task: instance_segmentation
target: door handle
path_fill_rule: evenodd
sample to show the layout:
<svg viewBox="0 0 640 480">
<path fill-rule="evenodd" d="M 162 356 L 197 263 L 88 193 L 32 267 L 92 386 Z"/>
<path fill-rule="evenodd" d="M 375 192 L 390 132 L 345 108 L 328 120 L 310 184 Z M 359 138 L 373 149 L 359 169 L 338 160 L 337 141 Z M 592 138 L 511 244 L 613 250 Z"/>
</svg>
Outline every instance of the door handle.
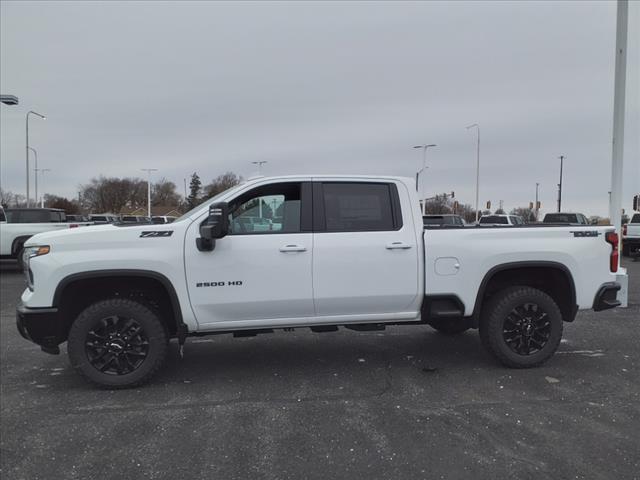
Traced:
<svg viewBox="0 0 640 480">
<path fill-rule="evenodd" d="M 291 252 L 303 252 L 307 250 L 306 247 L 297 245 L 290 244 L 284 246 L 279 249 L 279 251 L 284 253 Z"/>
<path fill-rule="evenodd" d="M 386 245 L 386 249 L 390 250 L 399 249 L 408 249 L 412 248 L 412 246 L 403 242 L 394 242 Z"/>
</svg>

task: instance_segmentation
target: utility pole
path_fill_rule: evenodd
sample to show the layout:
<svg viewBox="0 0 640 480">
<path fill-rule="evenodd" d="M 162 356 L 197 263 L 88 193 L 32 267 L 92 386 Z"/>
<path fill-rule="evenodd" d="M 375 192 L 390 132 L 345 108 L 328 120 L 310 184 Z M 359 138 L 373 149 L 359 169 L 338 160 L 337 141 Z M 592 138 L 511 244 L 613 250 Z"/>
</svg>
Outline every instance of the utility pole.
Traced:
<svg viewBox="0 0 640 480">
<path fill-rule="evenodd" d="M 39 173 L 38 164 L 38 157 L 37 150 L 31 147 L 28 147 L 29 151 L 30 151 L 34 154 L 35 162 L 34 173 L 35 171 L 34 180 L 35 193 L 34 195 L 35 202 L 36 207 L 39 199 L 38 192 L 38 171 Z"/>
<path fill-rule="evenodd" d="M 151 172 L 158 171 L 158 169 L 150 168 L 146 168 L 148 169 L 141 169 L 142 171 L 146 171 L 148 176 L 148 193 L 147 198 L 148 196 L 148 216 L 150 219 L 151 215 L 151 191 L 150 178 Z"/>
<path fill-rule="evenodd" d="M 538 221 L 539 213 L 539 186 L 540 184 L 536 182 L 535 204 L 535 216 L 536 222 Z"/>
<path fill-rule="evenodd" d="M 626 74 L 627 39 L 628 17 L 628 0 L 618 0 L 617 5 L 615 66 L 613 125 L 611 191 L 610 212 L 611 223 L 621 239 L 621 223 L 623 174 L 625 102 Z M 620 266 L 620 256 L 618 256 L 618 269 Z"/>
<path fill-rule="evenodd" d="M 561 212 L 562 191 L 563 171 L 563 165 L 564 155 L 560 155 L 559 157 L 560 161 L 560 180 L 558 186 L 558 196 L 557 213 Z"/>
<path fill-rule="evenodd" d="M 475 127 L 477 130 L 477 155 L 476 178 L 476 203 L 475 208 L 476 212 L 476 223 L 478 223 L 479 217 L 479 180 L 480 158 L 480 128 L 478 124 L 473 124 L 466 127 L 466 129 L 470 129 Z"/>
<path fill-rule="evenodd" d="M 41 195 L 40 200 L 41 204 L 41 208 L 44 208 L 44 176 L 45 172 L 51 171 L 51 169 L 46 169 L 42 168 L 44 169 L 39 169 L 42 174 L 42 189 L 43 193 Z M 35 199 L 35 204 L 37 207 L 37 203 L 38 199 L 36 197 Z M 36 178 L 37 176 L 37 171 L 36 173 Z"/>
</svg>

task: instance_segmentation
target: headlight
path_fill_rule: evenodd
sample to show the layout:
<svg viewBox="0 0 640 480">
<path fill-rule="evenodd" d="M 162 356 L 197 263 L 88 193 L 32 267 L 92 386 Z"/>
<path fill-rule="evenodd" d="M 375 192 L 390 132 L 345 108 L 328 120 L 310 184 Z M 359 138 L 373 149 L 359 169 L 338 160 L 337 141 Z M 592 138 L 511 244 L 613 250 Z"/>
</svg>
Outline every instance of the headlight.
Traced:
<svg viewBox="0 0 640 480">
<path fill-rule="evenodd" d="M 24 248 L 22 259 L 24 273 L 26 278 L 28 288 L 33 291 L 34 283 L 33 278 L 33 274 L 30 268 L 30 262 L 32 258 L 48 254 L 50 251 L 50 246 L 30 246 Z"/>
</svg>

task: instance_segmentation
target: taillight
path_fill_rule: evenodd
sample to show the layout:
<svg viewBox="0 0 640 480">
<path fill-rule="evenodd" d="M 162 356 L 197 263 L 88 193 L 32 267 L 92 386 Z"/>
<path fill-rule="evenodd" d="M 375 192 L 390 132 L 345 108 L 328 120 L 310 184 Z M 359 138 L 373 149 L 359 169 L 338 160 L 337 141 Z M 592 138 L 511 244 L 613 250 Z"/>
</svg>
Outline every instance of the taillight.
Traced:
<svg viewBox="0 0 640 480">
<path fill-rule="evenodd" d="M 622 235 L 623 237 L 627 236 L 627 224 L 624 224 L 622 228 Z"/>
<path fill-rule="evenodd" d="M 77 224 L 71 224 L 70 223 L 69 228 L 76 228 L 80 226 Z"/>
<path fill-rule="evenodd" d="M 619 257 L 619 238 L 617 232 L 613 231 L 614 232 L 607 232 L 605 235 L 605 240 L 612 245 L 612 251 L 610 255 L 610 270 L 612 273 L 616 273 L 618 269 Z"/>
</svg>

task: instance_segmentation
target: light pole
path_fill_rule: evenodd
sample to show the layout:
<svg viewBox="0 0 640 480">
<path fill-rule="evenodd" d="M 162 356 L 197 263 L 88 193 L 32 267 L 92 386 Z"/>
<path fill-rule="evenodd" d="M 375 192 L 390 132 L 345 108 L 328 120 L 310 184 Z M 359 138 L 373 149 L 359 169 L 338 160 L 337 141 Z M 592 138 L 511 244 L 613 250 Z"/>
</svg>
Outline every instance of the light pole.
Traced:
<svg viewBox="0 0 640 480">
<path fill-rule="evenodd" d="M 563 163 L 564 155 L 560 155 L 559 157 L 560 161 L 560 178 L 558 186 L 558 196 L 557 213 L 561 212 L 562 189 L 563 173 Z"/>
<path fill-rule="evenodd" d="M 434 147 L 438 146 L 435 144 L 424 144 L 420 145 L 416 145 L 412 148 L 417 149 L 422 149 L 423 153 L 423 165 L 421 169 L 417 171 L 416 176 L 416 191 L 420 193 L 419 184 L 419 176 L 424 170 L 428 168 L 426 164 L 426 152 L 428 148 Z M 427 214 L 426 213 L 426 199 L 421 198 L 423 203 L 422 205 L 423 215 Z M 422 195 L 419 196 L 422 197 Z"/>
<path fill-rule="evenodd" d="M 42 176 L 42 187 L 43 193 L 44 191 L 44 176 L 45 172 L 49 172 L 52 170 L 50 169 L 44 169 L 44 168 L 39 170 L 41 172 Z M 44 193 L 41 196 L 41 208 L 44 208 Z M 36 171 L 36 177 L 37 179 L 37 174 L 38 170 L 37 169 Z M 37 196 L 35 199 L 36 201 L 36 206 L 37 204 Z"/>
<path fill-rule="evenodd" d="M 146 169 L 140 169 L 143 171 L 147 172 L 148 176 L 148 196 L 147 194 L 148 200 L 148 217 L 151 218 L 151 193 L 150 178 L 151 172 L 159 171 L 157 170 L 159 169 L 152 168 L 148 168 Z"/>
<path fill-rule="evenodd" d="M 29 144 L 29 116 L 33 114 L 39 117 L 44 120 L 47 118 L 43 115 L 34 111 L 30 110 L 26 115 L 26 206 L 29 207 L 30 196 L 29 185 L 29 178 L 30 174 L 29 169 L 29 153 L 30 149 Z M 37 197 L 36 199 L 36 205 L 37 203 Z"/>
<path fill-rule="evenodd" d="M 475 123 L 466 127 L 467 130 L 475 127 L 477 130 L 477 157 L 476 180 L 476 204 L 475 208 L 476 212 L 476 223 L 478 222 L 479 216 L 479 180 L 480 158 L 480 129 L 479 124 Z"/>
<path fill-rule="evenodd" d="M 540 184 L 536 182 L 535 205 L 535 216 L 536 222 L 538 221 L 539 211 L 539 200 L 538 202 L 539 194 L 539 186 Z"/>
<path fill-rule="evenodd" d="M 258 176 L 261 176 L 261 171 L 262 165 L 268 163 L 268 161 L 253 161 L 252 164 L 257 165 L 258 171 Z"/>
<path fill-rule="evenodd" d="M 37 150 L 31 147 L 28 147 L 30 151 L 34 154 L 35 161 L 34 172 L 35 172 L 34 179 L 34 185 L 35 189 L 34 196 L 35 203 L 36 207 L 39 199 L 38 194 L 38 159 Z"/>
</svg>

